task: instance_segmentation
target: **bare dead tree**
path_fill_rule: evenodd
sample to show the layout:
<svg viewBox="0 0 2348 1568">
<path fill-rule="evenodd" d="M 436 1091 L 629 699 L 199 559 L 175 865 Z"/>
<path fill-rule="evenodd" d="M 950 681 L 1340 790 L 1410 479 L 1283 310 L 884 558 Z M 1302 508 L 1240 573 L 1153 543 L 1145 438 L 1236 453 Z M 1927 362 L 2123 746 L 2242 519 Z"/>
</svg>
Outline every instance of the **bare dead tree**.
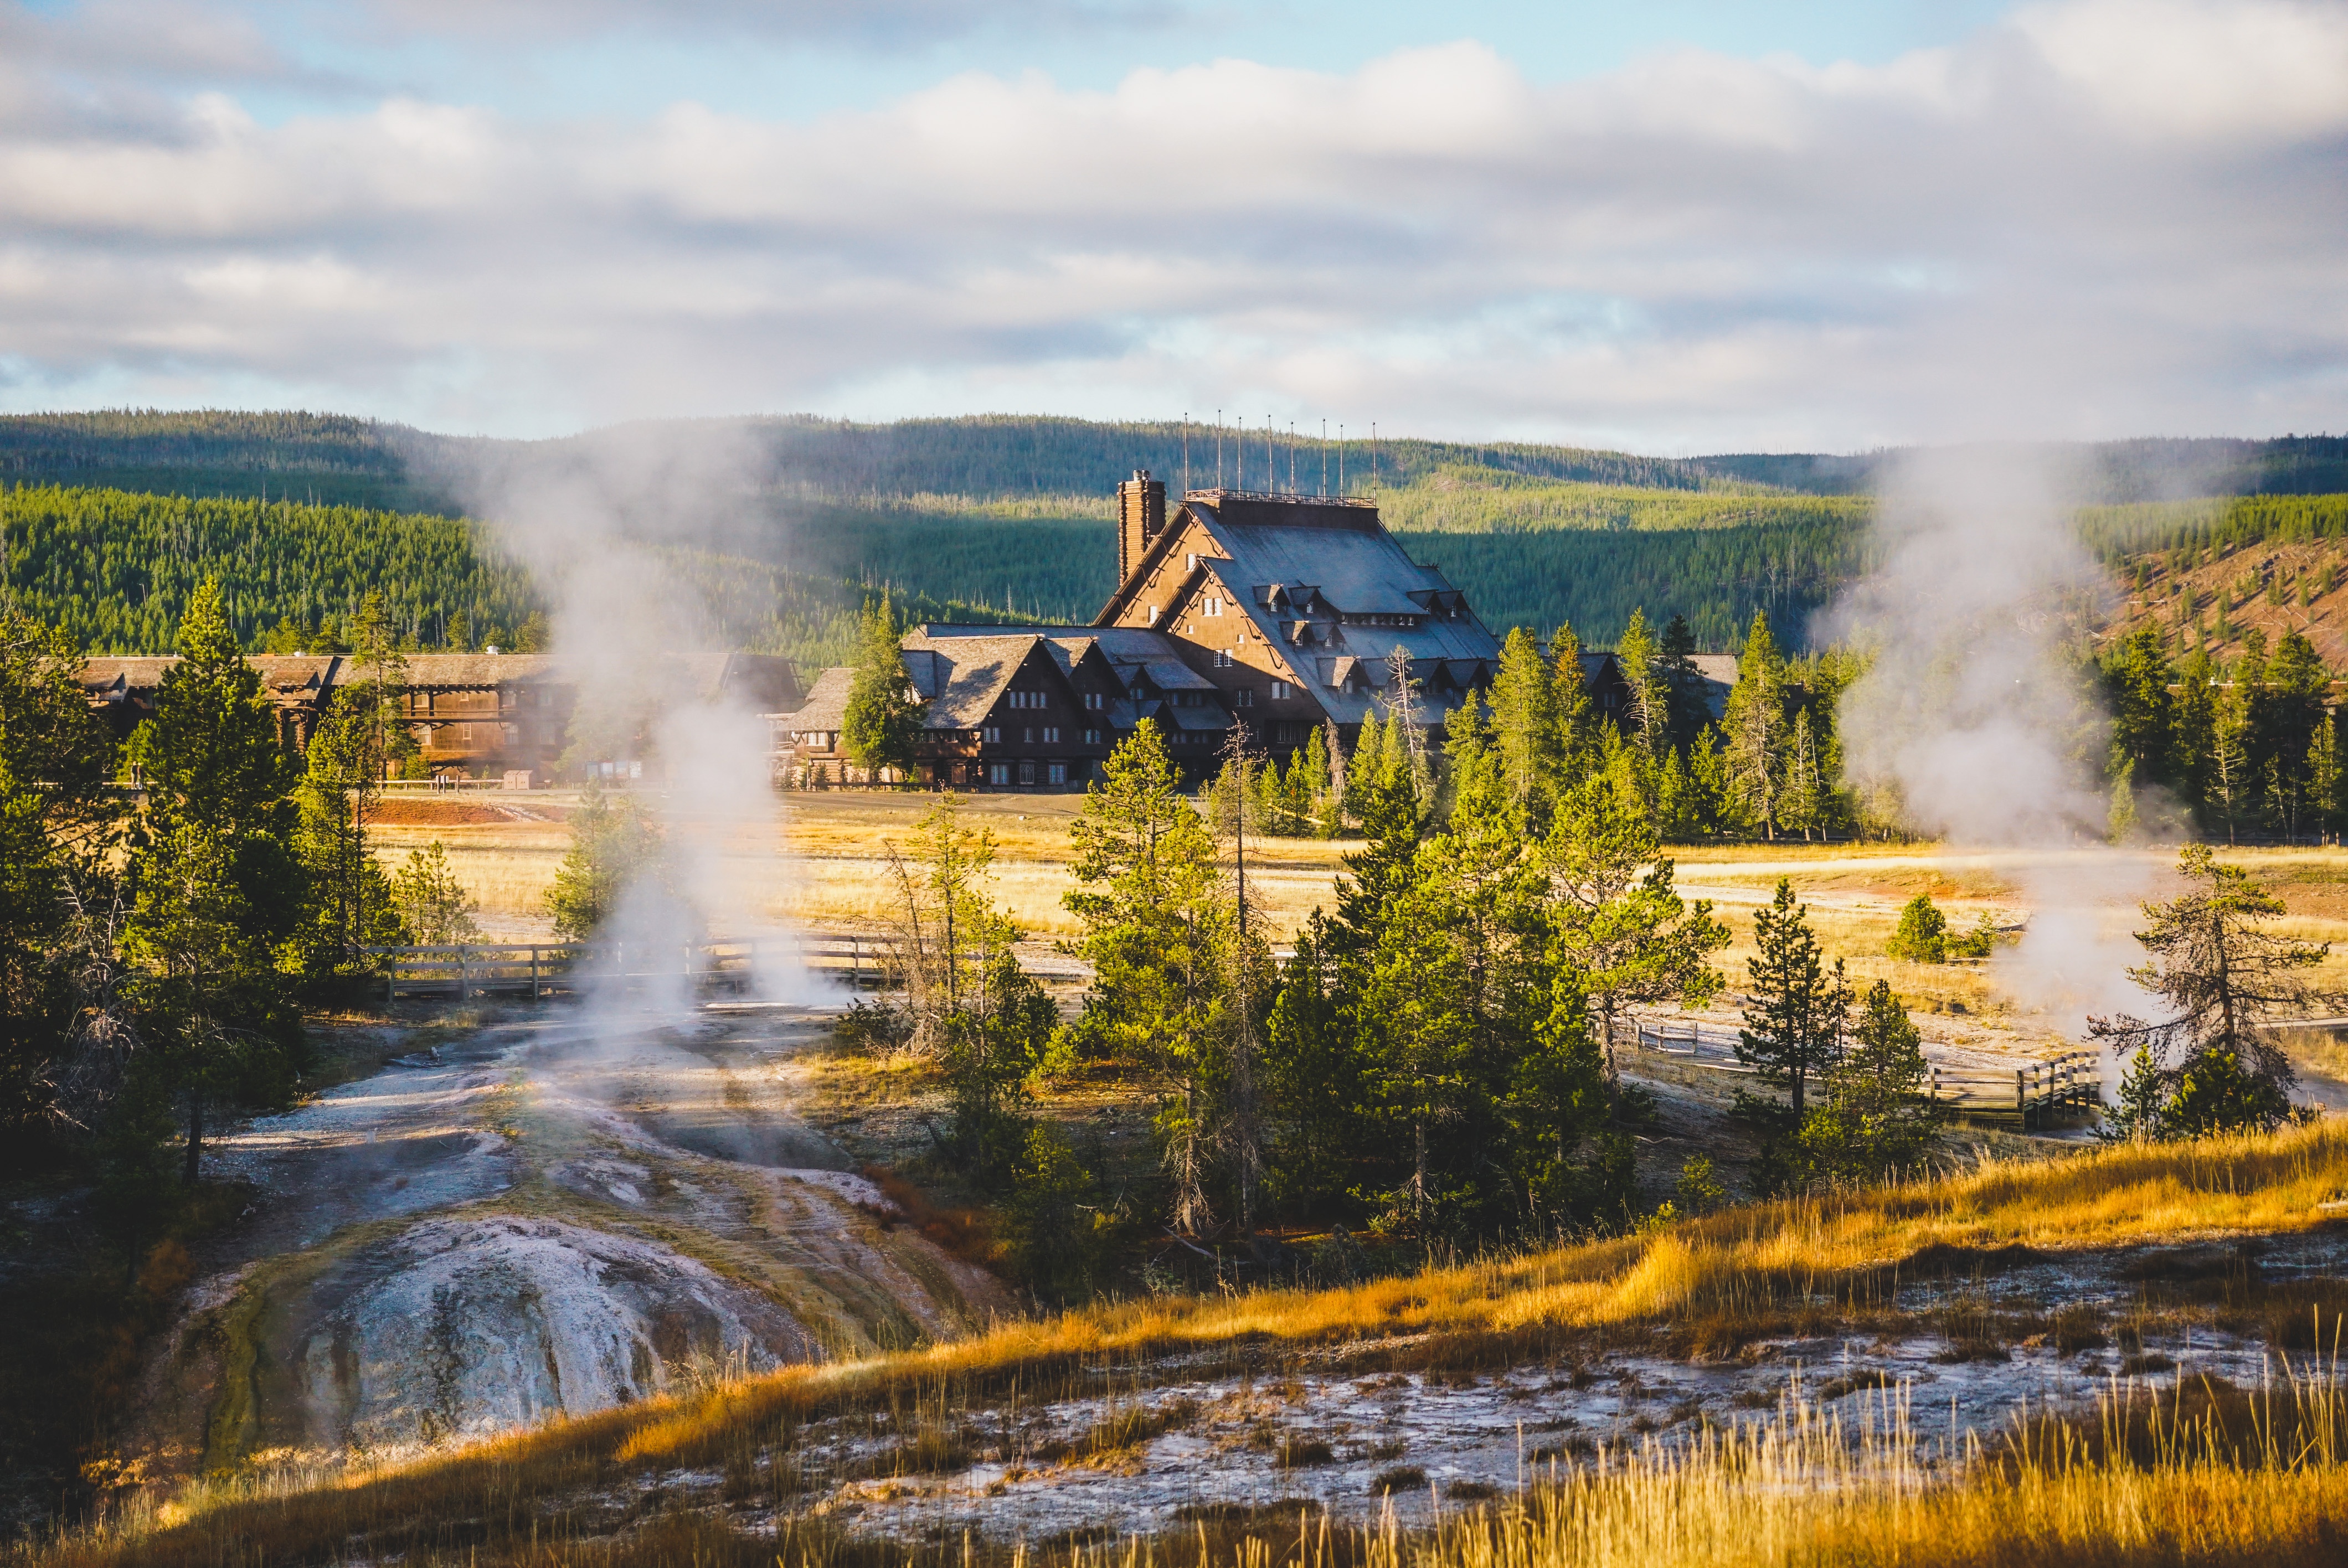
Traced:
<svg viewBox="0 0 2348 1568">
<path fill-rule="evenodd" d="M 2205 1132 L 2219 1126 L 2277 1125 L 2288 1115 L 2296 1073 L 2271 1027 L 2276 1022 L 2337 1012 L 2348 999 L 2305 979 L 2328 956 L 2329 943 L 2302 943 L 2263 927 L 2285 913 L 2284 904 L 2260 886 L 2242 867 L 2218 861 L 2210 845 L 2196 844 L 2183 850 L 2178 869 L 2195 887 L 2178 898 L 2142 906 L 2150 927 L 2135 934 L 2151 960 L 2128 971 L 2130 979 L 2170 1008 L 2169 1017 L 2150 1020 L 2131 1015 L 2090 1019 L 2089 1037 L 2127 1051 L 2144 1048 L 2158 1069 L 2161 1091 L 2188 1102 L 2176 1108 L 2182 1132 Z"/>
</svg>

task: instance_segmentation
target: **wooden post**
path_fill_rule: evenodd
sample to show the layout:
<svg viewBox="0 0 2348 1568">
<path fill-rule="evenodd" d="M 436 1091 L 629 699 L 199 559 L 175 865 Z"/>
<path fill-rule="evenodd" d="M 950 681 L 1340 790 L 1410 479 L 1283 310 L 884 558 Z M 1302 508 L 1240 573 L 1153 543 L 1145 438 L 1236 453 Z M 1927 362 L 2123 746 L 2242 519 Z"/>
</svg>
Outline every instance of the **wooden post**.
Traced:
<svg viewBox="0 0 2348 1568">
<path fill-rule="evenodd" d="M 471 965 L 471 948 L 467 946 L 459 948 L 459 973 L 458 995 L 459 1000 L 469 999 L 471 992 L 472 969 Z"/>
<path fill-rule="evenodd" d="M 531 996 L 534 1002 L 541 999 L 541 945 L 533 943 L 530 947 L 530 974 Z"/>
<path fill-rule="evenodd" d="M 2024 1131 L 2028 1128 L 2028 1102 L 2025 1082 L 2025 1070 L 2017 1069 L 2015 1072 L 2017 1101 L 2017 1111 Z"/>
<path fill-rule="evenodd" d="M 386 953 L 386 1007 L 396 1002 L 399 959 L 399 955 L 395 951 Z"/>
</svg>

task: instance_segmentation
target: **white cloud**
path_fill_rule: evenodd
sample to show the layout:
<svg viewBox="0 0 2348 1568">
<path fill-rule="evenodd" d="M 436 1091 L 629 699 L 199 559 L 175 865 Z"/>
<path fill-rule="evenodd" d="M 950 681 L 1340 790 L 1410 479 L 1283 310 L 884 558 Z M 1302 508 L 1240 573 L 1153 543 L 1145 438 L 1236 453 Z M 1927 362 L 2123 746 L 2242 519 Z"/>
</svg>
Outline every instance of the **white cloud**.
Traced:
<svg viewBox="0 0 2348 1568">
<path fill-rule="evenodd" d="M 101 385 L 201 402 L 201 388 L 281 384 L 369 412 L 527 433 L 635 415 L 821 407 L 873 415 L 1021 405 L 1115 415 L 1227 406 L 1460 434 L 1503 429 L 1667 448 L 1859 445 L 1912 438 L 2335 428 L 2348 377 L 2348 11 L 2261 0 L 2231 6 L 2084 0 L 2029 9 L 1963 43 L 1869 67 L 1676 51 L 1588 81 L 1540 87 L 1478 44 L 1410 50 L 1339 77 L 1238 61 L 1131 74 L 1109 92 L 1067 91 L 1039 77 L 959 76 L 877 109 L 792 124 L 678 104 L 648 120 L 537 123 L 416 97 L 264 124 L 228 88 L 194 93 L 168 113 L 92 118 L 34 75 L 1 77 L 0 241 L 0 404 L 52 404 Z"/>
</svg>

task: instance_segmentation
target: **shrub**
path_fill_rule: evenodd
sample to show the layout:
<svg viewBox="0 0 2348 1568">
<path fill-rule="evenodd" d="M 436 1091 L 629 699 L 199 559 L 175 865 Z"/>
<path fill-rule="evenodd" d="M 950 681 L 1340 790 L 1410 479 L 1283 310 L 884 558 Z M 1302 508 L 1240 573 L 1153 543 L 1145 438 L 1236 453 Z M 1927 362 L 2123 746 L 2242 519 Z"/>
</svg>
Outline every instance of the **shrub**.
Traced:
<svg viewBox="0 0 2348 1568">
<path fill-rule="evenodd" d="M 1887 946 L 1888 956 L 1895 959 L 1915 962 L 1941 963 L 1946 960 L 1946 918 L 1927 895 L 1920 893 L 1902 908 L 1898 927 Z"/>
<path fill-rule="evenodd" d="M 1974 927 L 1962 936 L 1949 938 L 1944 946 L 1948 957 L 1979 959 L 1988 958 L 2002 938 L 1987 913 L 1978 915 Z"/>
</svg>

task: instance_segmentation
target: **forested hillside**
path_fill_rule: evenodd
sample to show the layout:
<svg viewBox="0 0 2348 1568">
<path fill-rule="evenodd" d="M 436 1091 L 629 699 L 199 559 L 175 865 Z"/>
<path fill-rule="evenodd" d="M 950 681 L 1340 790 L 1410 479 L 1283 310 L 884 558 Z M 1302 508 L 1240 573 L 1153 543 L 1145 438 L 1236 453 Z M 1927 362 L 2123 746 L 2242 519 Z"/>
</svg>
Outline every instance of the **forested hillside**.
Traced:
<svg viewBox="0 0 2348 1568">
<path fill-rule="evenodd" d="M 520 579 L 481 556 L 478 526 L 460 520 L 469 477 L 518 462 L 588 466 L 604 444 L 652 441 L 684 446 L 714 493 L 674 507 L 656 496 L 618 508 L 647 541 L 673 546 L 680 511 L 705 539 L 711 509 L 723 513 L 726 566 L 692 555 L 726 610 L 710 633 L 830 659 L 849 646 L 850 605 L 884 585 L 918 615 L 1086 621 L 1115 586 L 1110 495 L 1135 466 L 1182 484 L 1368 492 L 1415 557 L 1439 564 L 1496 629 L 1573 622 L 1603 640 L 1641 607 L 1657 622 L 1683 615 L 1703 649 L 1733 648 L 1757 609 L 1789 646 L 1804 645 L 1809 616 L 1866 565 L 1870 486 L 1883 456 L 1745 455 L 1669 460 L 1542 445 L 1331 440 L 1197 425 L 988 416 L 864 425 L 800 416 L 628 427 L 541 444 L 451 438 L 377 422 L 304 414 L 110 413 L 0 418 L 0 477 L 52 499 L 9 502 L 27 538 L 10 539 L 11 580 L 97 647 L 160 648 L 199 560 L 221 569 L 240 631 L 337 612 L 364 582 L 382 585 L 410 635 L 428 644 L 461 610 L 469 626 L 518 631 L 532 606 Z M 2086 538 L 2108 558 L 2305 534 L 2303 554 L 2341 530 L 2295 493 L 2348 487 L 2348 440 L 2296 436 L 2277 441 L 2139 441 L 2069 449 Z M 124 512 L 126 499 L 62 501 L 50 484 L 201 497 L 192 509 Z M 2185 609 L 2135 600 L 2132 612 L 2212 617 L 2230 577 Z M 774 597 L 771 617 L 749 610 L 752 590 Z"/>
<path fill-rule="evenodd" d="M 544 637 L 544 606 L 528 577 L 489 546 L 483 525 L 465 519 L 341 507 L 36 487 L 0 491 L 0 601 L 66 630 L 91 652 L 169 652 L 191 595 L 209 577 L 217 577 L 231 628 L 247 648 L 273 647 L 276 641 L 321 651 L 340 645 L 342 628 L 367 593 L 380 590 L 394 630 L 415 648 L 530 647 Z M 704 645 L 783 653 L 806 665 L 839 662 L 853 646 L 862 587 L 756 560 L 672 547 L 664 552 L 667 566 L 697 591 Z M 902 606 L 913 617 L 984 620 L 995 613 L 985 608 L 908 593 Z"/>
<path fill-rule="evenodd" d="M 2181 655 L 2199 649 L 2222 662 L 2240 653 L 2253 632 L 2271 646 L 2291 631 L 2304 634 L 2327 665 L 2348 669 L 2348 494 L 2308 497 L 2264 497 L 2090 509 L 2081 517 L 2083 532 L 2114 565 L 2125 595 L 2105 632 L 2106 643 L 2116 643 L 2139 627 L 2153 626 Z"/>
</svg>

